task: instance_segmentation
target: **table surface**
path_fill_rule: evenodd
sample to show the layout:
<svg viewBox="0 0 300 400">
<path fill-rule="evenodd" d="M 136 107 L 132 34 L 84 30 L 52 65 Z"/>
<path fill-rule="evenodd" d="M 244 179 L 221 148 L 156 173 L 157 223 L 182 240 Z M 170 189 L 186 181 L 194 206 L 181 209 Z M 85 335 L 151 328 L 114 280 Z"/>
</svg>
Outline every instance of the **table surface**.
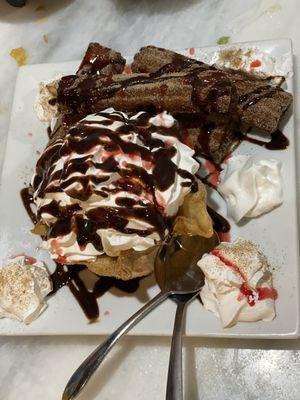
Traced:
<svg viewBox="0 0 300 400">
<path fill-rule="evenodd" d="M 152 44 L 168 48 L 178 48 L 214 45 L 221 36 L 230 36 L 231 42 L 280 38 L 292 38 L 296 56 L 300 47 L 298 0 L 98 0 L 28 0 L 26 8 L 17 9 L 9 6 L 4 0 L 0 0 L 0 161 L 2 161 L 16 77 L 18 69 L 15 60 L 8 55 L 12 49 L 22 46 L 28 53 L 28 64 L 63 61 L 80 59 L 89 41 L 96 41 L 130 55 L 143 45 Z M 184 340 L 185 396 L 186 400 L 256 400 L 296 400 L 300 396 L 300 340 L 290 341 L 211 340 L 190 338 Z M 67 380 L 77 366 L 103 338 L 99 337 L 47 337 L 7 338 L 0 338 L 0 400 L 14 400 L 59 399 Z M 115 349 L 78 400 L 92 400 L 121 399 L 157 400 L 164 399 L 170 339 L 150 337 L 126 337 Z M 299 69 L 296 58 L 295 82 L 297 96 L 299 91 L 298 75 Z M 299 124 L 299 104 L 295 100 L 296 130 Z"/>
</svg>

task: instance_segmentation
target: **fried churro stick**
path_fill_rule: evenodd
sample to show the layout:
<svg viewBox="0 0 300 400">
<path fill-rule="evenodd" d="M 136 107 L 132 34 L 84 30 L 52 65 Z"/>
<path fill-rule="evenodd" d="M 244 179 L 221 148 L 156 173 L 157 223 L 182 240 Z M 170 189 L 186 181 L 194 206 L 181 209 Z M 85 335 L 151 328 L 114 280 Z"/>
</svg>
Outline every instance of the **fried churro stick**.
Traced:
<svg viewBox="0 0 300 400">
<path fill-rule="evenodd" d="M 146 110 L 150 108 L 157 111 L 164 110 L 171 112 L 187 112 L 228 113 L 232 104 L 236 97 L 231 83 L 223 72 L 212 70 L 206 71 L 198 71 L 150 75 L 146 74 L 135 75 L 128 77 L 117 75 L 108 78 L 104 77 L 84 77 L 68 76 L 61 79 L 58 90 L 58 104 L 70 110 L 82 114 L 100 111 L 108 107 L 113 107 L 120 110 L 127 111 Z"/>
<path fill-rule="evenodd" d="M 83 59 L 81 63 L 77 72 L 77 75 L 111 75 L 121 73 L 123 72 L 125 64 L 125 59 L 121 55 L 121 54 L 109 48 L 102 46 L 98 43 L 90 43 Z"/>
<path fill-rule="evenodd" d="M 239 115 L 241 122 L 247 125 L 264 130 L 266 132 L 271 133 L 278 129 L 280 121 L 292 102 L 292 95 L 279 88 L 268 85 L 268 80 L 260 78 L 254 78 L 246 74 L 239 71 L 223 71 L 236 90 L 237 102 L 237 114 Z M 183 56 L 172 51 L 152 46 L 142 47 L 135 57 L 131 68 L 135 72 L 145 72 L 153 74 L 159 71 L 173 71 L 183 70 L 190 71 L 198 68 L 209 69 L 217 69 L 213 66 L 209 66 L 199 61 Z"/>
<path fill-rule="evenodd" d="M 203 118 L 203 115 L 199 114 L 175 114 L 175 118 L 177 119 L 184 130 L 185 133 L 186 143 L 196 151 L 196 154 L 204 157 L 210 160 L 215 164 L 219 166 L 226 157 L 237 145 L 241 141 L 241 136 L 238 124 L 233 119 L 225 118 L 213 118 L 209 117 Z"/>
<path fill-rule="evenodd" d="M 292 95 L 279 88 L 267 85 L 265 81 L 248 79 L 244 76 L 235 73 L 231 75 L 227 72 L 213 69 L 207 70 L 200 66 L 190 71 L 162 73 L 136 75 L 127 78 L 116 75 L 110 78 L 94 76 L 81 77 L 71 76 L 62 78 L 58 90 L 58 100 L 59 104 L 74 112 L 85 114 L 92 112 L 96 112 L 108 107 L 112 107 L 125 111 L 132 111 L 149 109 L 164 110 L 171 112 L 199 112 L 224 114 L 229 113 L 238 117 L 242 123 L 258 128 L 270 133 L 276 130 L 282 117 L 292 102 Z"/>
<path fill-rule="evenodd" d="M 210 66 L 201 62 L 184 56 L 175 52 L 166 49 L 160 48 L 153 46 L 145 46 L 140 49 L 138 53 L 135 54 L 133 64 L 132 62 L 131 68 L 133 72 L 138 73 L 142 72 L 145 73 L 151 73 L 155 72 L 159 70 L 163 67 L 169 64 L 173 64 L 177 66 L 180 70 L 184 69 L 197 67 L 200 65 L 209 69 Z"/>
</svg>

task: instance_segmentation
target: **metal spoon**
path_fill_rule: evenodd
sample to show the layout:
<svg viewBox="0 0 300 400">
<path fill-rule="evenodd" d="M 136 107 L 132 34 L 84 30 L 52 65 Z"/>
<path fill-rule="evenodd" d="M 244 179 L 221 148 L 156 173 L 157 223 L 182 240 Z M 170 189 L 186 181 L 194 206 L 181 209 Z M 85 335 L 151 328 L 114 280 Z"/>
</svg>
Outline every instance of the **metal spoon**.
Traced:
<svg viewBox="0 0 300 400">
<path fill-rule="evenodd" d="M 196 237 L 187 237 L 185 236 L 174 238 L 166 245 L 162 246 L 156 259 L 155 270 L 157 273 L 157 282 L 161 288 L 167 278 L 163 276 L 171 269 L 173 270 L 179 266 L 184 265 L 189 265 L 188 274 L 185 274 L 180 282 L 181 287 L 189 287 L 190 293 L 181 294 L 177 293 L 170 297 L 177 303 L 177 309 L 175 318 L 169 363 L 168 376 L 166 395 L 166 400 L 183 400 L 182 370 L 182 336 L 184 325 L 184 317 L 187 306 L 199 293 L 204 283 L 204 274 L 197 265 L 198 261 L 204 253 L 211 251 L 220 241 L 215 233 L 212 238 L 207 239 Z"/>
<path fill-rule="evenodd" d="M 187 237 L 183 241 L 186 247 L 190 239 L 193 244 L 188 252 L 177 244 L 181 242 L 181 236 L 163 245 L 158 254 L 159 261 L 155 262 L 155 275 L 161 289 L 161 292 L 151 300 L 117 329 L 100 345 L 92 352 L 78 368 L 71 377 L 63 393 L 62 400 L 73 400 L 81 391 L 117 341 L 155 308 L 171 295 L 197 294 L 203 284 L 198 287 L 195 283 L 195 279 L 200 280 L 200 274 L 202 283 L 202 277 L 200 267 L 198 275 L 195 268 L 190 269 L 190 262 L 194 266 L 196 261 L 200 258 L 205 251 L 211 250 L 211 242 L 205 238 L 199 237 Z M 198 245 L 194 245 L 197 241 Z"/>
</svg>

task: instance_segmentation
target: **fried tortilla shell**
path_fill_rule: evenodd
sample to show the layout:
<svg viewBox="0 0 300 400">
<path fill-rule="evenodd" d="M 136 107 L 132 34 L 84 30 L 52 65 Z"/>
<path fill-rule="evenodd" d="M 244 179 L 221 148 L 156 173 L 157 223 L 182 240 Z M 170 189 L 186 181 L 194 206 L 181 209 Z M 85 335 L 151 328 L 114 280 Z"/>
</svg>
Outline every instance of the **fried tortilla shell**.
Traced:
<svg viewBox="0 0 300 400">
<path fill-rule="evenodd" d="M 198 180 L 197 182 L 198 186 L 198 190 L 196 192 L 192 192 L 186 195 L 183 205 L 180 208 L 177 216 L 174 223 L 172 235 L 178 235 L 201 236 L 207 238 L 211 237 L 213 234 L 213 228 L 211 219 L 207 211 L 206 200 L 206 191 L 205 186 L 202 182 Z"/>
<path fill-rule="evenodd" d="M 105 255 L 97 257 L 96 261 L 92 262 L 87 262 L 85 263 L 88 269 L 94 273 L 101 276 L 108 276 L 123 280 L 127 280 L 148 275 L 153 272 L 155 257 L 159 246 L 155 246 L 145 251 L 139 252 L 132 250 L 122 251 L 118 257 L 110 257 Z"/>
</svg>

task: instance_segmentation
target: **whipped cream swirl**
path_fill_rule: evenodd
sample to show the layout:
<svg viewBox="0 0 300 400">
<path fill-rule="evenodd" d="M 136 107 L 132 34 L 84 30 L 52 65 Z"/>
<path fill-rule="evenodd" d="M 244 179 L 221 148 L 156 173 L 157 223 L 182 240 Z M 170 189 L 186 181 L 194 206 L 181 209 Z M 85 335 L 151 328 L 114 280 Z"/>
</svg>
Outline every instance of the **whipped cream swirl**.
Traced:
<svg viewBox="0 0 300 400">
<path fill-rule="evenodd" d="M 283 203 L 283 196 L 281 171 L 281 162 L 274 160 L 262 160 L 255 163 L 253 157 L 244 155 L 230 157 L 224 166 L 224 170 L 221 172 L 218 190 L 225 200 L 227 204 L 227 210 L 228 216 L 232 217 L 235 222 L 239 222 L 244 217 L 253 218 L 268 212 Z"/>
<path fill-rule="evenodd" d="M 238 322 L 271 321 L 275 316 L 275 308 L 274 301 L 277 297 L 277 292 L 272 286 L 272 276 L 269 270 L 267 258 L 259 250 L 257 246 L 248 240 L 239 239 L 232 243 L 222 243 L 211 252 L 204 255 L 198 263 L 205 275 L 205 284 L 201 292 L 201 298 L 206 309 L 212 312 L 221 319 L 222 325 L 225 328 L 231 327 Z"/>
<path fill-rule="evenodd" d="M 129 118 L 126 114 L 108 108 L 102 112 L 88 116 L 74 125 L 63 139 L 58 139 L 45 150 L 37 163 L 36 171 L 32 183 L 38 219 L 49 228 L 42 245 L 51 253 L 52 257 L 63 263 L 78 263 L 86 261 L 93 261 L 100 255 L 118 256 L 120 252 L 130 249 L 142 251 L 154 246 L 166 234 L 169 219 L 175 216 L 186 195 L 193 187 L 195 173 L 199 166 L 193 158 L 194 151 L 181 142 L 181 130 L 176 120 L 170 115 L 163 113 L 157 117 L 141 112 Z"/>
</svg>

